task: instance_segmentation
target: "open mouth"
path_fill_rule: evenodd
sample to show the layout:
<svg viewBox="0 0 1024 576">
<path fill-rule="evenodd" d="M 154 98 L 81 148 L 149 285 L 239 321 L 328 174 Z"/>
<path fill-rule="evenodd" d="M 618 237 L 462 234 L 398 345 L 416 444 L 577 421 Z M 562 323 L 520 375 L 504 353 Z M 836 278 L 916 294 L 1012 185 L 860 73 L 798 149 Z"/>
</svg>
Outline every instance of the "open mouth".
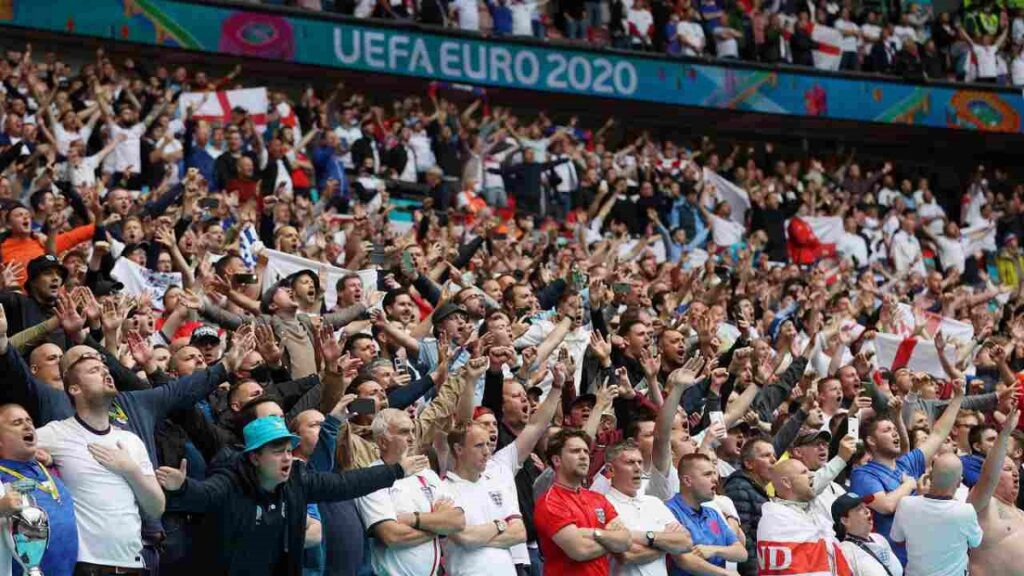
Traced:
<svg viewBox="0 0 1024 576">
<path fill-rule="evenodd" d="M 35 441 L 35 436 L 34 432 L 30 432 L 23 435 L 23 440 L 26 444 L 30 445 L 34 445 Z"/>
<path fill-rule="evenodd" d="M 291 466 L 291 464 L 283 465 L 280 469 L 282 477 L 288 477 L 290 472 Z"/>
</svg>

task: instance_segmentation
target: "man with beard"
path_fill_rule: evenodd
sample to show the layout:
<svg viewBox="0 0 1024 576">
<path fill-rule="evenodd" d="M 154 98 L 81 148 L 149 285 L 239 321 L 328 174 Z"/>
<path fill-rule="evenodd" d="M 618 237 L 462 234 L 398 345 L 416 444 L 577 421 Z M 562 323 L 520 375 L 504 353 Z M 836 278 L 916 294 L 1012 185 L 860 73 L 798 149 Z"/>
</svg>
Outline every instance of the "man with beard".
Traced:
<svg viewBox="0 0 1024 576">
<path fill-rule="evenodd" d="M 417 307 L 407 289 L 403 287 L 392 290 L 386 293 L 382 301 L 382 307 L 389 320 L 403 326 L 410 326 L 415 324 L 419 320 Z M 360 298 L 362 288 L 361 283 L 359 284 Z M 339 289 L 339 302 L 341 297 L 341 292 Z"/>
<path fill-rule="evenodd" d="M 1019 576 L 1024 574 L 1024 564 L 1019 560 L 1024 549 L 1024 512 L 1015 506 L 1019 491 L 1020 475 L 1019 465 L 1007 456 L 1009 438 L 1017 428 L 1020 414 L 1015 408 L 1008 416 L 993 448 L 989 451 L 977 483 L 967 499 L 974 506 L 984 536 L 980 546 L 970 552 L 970 574 L 977 576 Z"/>
<path fill-rule="evenodd" d="M 307 315 L 316 316 L 321 313 L 322 296 L 320 280 L 316 273 L 311 270 L 305 269 L 292 274 L 286 279 L 291 287 L 295 299 L 299 306 L 299 312 Z M 355 305 L 360 303 L 362 299 L 354 301 L 351 305 Z"/>
<path fill-rule="evenodd" d="M 396 480 L 418 473 L 426 467 L 427 459 L 422 456 L 405 456 L 387 465 L 343 473 L 310 471 L 302 461 L 296 463 L 292 452 L 300 438 L 290 433 L 281 416 L 265 416 L 253 420 L 244 428 L 245 446 L 244 458 L 237 460 L 230 470 L 204 481 L 186 480 L 185 461 L 179 468 L 161 467 L 158 472 L 161 486 L 167 491 L 172 509 L 205 514 L 196 541 L 200 547 L 193 556 L 198 572 L 213 570 L 219 573 L 278 574 L 300 576 L 302 554 L 293 552 L 304 548 L 307 504 L 353 499 L 393 485 Z"/>
<path fill-rule="evenodd" d="M 73 494 L 80 545 L 76 573 L 96 574 L 115 573 L 141 573 L 158 562 L 156 557 L 144 557 L 142 534 L 142 517 L 158 518 L 163 514 L 165 502 L 144 443 L 134 433 L 112 427 L 110 408 L 118 392 L 99 352 L 75 347 L 62 359 L 65 388 L 74 405 L 75 413 L 71 418 L 51 422 L 36 431 L 39 447 L 50 453 L 58 470 Z"/>
<path fill-rule="evenodd" d="M 605 497 L 581 486 L 588 475 L 590 438 L 581 430 L 563 429 L 549 439 L 546 456 L 548 463 L 555 470 L 555 483 L 537 502 L 535 512 L 535 523 L 545 563 L 545 574 L 559 575 L 576 573 L 585 576 L 609 573 L 609 557 L 613 554 L 623 554 L 630 549 L 632 540 L 629 530 L 624 526 L 615 509 Z"/>
<path fill-rule="evenodd" d="M 890 535 L 894 515 L 899 502 L 917 489 L 918 485 L 917 479 L 924 475 L 927 465 L 950 433 L 963 400 L 965 383 L 958 379 L 953 386 L 953 397 L 945 411 L 936 422 L 930 435 L 918 448 L 903 454 L 898 429 L 891 419 L 883 417 L 864 423 L 861 430 L 867 452 L 872 461 L 854 469 L 850 476 L 850 490 L 855 493 L 873 498 L 869 505 L 873 512 L 876 531 L 888 539 L 901 563 L 906 564 L 906 550 L 902 543 L 894 543 Z"/>
<path fill-rule="evenodd" d="M 58 296 L 67 278 L 68 272 L 53 255 L 44 255 L 33 259 L 27 266 L 28 279 L 25 285 L 27 296 L 13 291 L 0 292 L 0 302 L 7 316 L 11 336 L 26 329 L 41 323 L 55 315 Z M 62 331 L 50 334 L 48 340 L 63 350 L 68 349 L 68 339 Z"/>
</svg>

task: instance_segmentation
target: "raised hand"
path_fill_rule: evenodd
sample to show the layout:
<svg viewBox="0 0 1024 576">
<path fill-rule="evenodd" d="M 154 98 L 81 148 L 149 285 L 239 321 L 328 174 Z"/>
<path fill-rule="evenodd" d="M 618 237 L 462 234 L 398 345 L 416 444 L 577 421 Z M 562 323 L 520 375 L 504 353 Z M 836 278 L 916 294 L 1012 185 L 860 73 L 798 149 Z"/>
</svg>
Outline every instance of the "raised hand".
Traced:
<svg viewBox="0 0 1024 576">
<path fill-rule="evenodd" d="M 276 338 L 270 325 L 264 322 L 260 322 L 254 325 L 254 333 L 256 340 L 257 351 L 269 366 L 280 366 L 283 356 L 283 351 Z"/>
<path fill-rule="evenodd" d="M 317 343 L 320 349 L 325 367 L 333 367 L 342 354 L 342 348 L 340 344 L 334 337 L 333 332 L 329 326 L 325 325 L 321 325 L 317 331 Z"/>
<path fill-rule="evenodd" d="M 399 463 L 404 473 L 404 477 L 408 477 L 417 473 L 427 468 L 429 461 L 427 457 L 422 455 L 407 455 Z M 440 500 L 435 503 L 435 510 L 439 507 L 443 505 L 443 501 Z"/>
<path fill-rule="evenodd" d="M 107 299 L 102 303 L 101 322 L 102 328 L 105 334 L 115 334 L 122 325 L 124 318 L 122 311 L 115 300 L 111 299 Z"/>
<path fill-rule="evenodd" d="M 71 335 L 77 334 L 85 327 L 85 320 L 78 311 L 70 296 L 66 294 L 59 294 L 55 308 L 55 313 L 59 320 L 62 327 L 66 334 Z"/>
<path fill-rule="evenodd" d="M 24 265 L 17 261 L 4 264 L 0 269 L 0 290 L 9 290 L 16 289 L 19 285 L 18 280 L 18 276 L 24 273 L 25 269 Z"/>
<path fill-rule="evenodd" d="M 607 340 L 597 331 L 592 331 L 590 338 L 590 347 L 597 358 L 603 363 L 611 359 L 612 346 L 611 343 Z"/>
<path fill-rule="evenodd" d="M 329 414 L 340 420 L 347 414 L 347 406 L 359 397 L 355 394 L 344 394 L 332 409 Z"/>
<path fill-rule="evenodd" d="M 694 385 L 705 364 L 705 361 L 702 355 L 698 353 L 687 360 L 683 366 L 670 374 L 666 383 L 666 389 L 670 390 L 678 385 L 682 386 L 686 389 Z"/>
<path fill-rule="evenodd" d="M 238 371 L 245 356 L 255 349 L 255 336 L 250 332 L 235 336 L 231 347 L 225 355 L 222 360 L 229 373 L 234 373 Z"/>
<path fill-rule="evenodd" d="M 153 359 L 153 352 L 152 347 L 147 339 L 143 338 L 139 332 L 133 330 L 127 333 L 127 341 L 130 353 L 138 365 L 146 369 L 150 364 Z"/>
</svg>

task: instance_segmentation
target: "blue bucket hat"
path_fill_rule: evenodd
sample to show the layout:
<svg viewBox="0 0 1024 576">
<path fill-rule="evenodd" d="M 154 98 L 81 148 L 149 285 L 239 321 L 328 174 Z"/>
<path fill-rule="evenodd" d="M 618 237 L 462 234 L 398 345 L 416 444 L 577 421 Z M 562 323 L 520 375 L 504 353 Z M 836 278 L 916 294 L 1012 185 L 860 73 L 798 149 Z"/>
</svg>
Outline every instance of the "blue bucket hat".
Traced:
<svg viewBox="0 0 1024 576">
<path fill-rule="evenodd" d="M 282 417 L 278 416 L 265 416 L 252 421 L 244 427 L 243 432 L 245 443 L 244 453 L 248 453 L 258 449 L 272 442 L 287 438 L 291 440 L 291 445 L 293 449 L 298 445 L 300 440 L 298 436 L 290 433 Z"/>
</svg>

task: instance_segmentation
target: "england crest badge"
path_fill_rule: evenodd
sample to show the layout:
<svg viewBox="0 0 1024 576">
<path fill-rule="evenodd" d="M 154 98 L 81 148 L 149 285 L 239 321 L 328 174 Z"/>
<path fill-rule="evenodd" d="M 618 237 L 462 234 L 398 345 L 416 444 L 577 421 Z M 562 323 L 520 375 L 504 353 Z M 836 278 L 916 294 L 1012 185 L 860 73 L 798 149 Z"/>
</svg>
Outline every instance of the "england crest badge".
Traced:
<svg viewBox="0 0 1024 576">
<path fill-rule="evenodd" d="M 606 517 L 605 512 L 603 508 L 595 508 L 595 513 L 599 521 L 603 526 L 606 522 Z"/>
</svg>

